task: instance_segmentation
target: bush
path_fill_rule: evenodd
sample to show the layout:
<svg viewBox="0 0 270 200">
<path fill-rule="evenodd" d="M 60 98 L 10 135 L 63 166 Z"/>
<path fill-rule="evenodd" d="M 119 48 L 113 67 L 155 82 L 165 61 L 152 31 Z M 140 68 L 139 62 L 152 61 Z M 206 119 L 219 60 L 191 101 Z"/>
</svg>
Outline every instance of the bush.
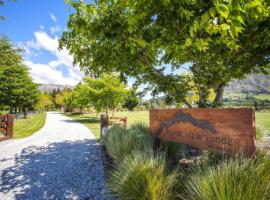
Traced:
<svg viewBox="0 0 270 200">
<path fill-rule="evenodd" d="M 174 195 L 174 189 L 177 184 L 177 175 L 176 171 L 169 173 L 166 167 L 166 160 L 164 155 L 157 155 L 156 157 L 152 151 L 134 151 L 126 157 L 119 165 L 117 169 L 112 173 L 111 178 L 108 185 L 110 189 L 116 197 L 120 200 L 168 200 L 173 199 Z"/>
<path fill-rule="evenodd" d="M 232 159 L 217 166 L 213 167 L 206 167 L 202 169 L 198 170 L 190 177 L 188 182 L 185 188 L 185 195 L 181 195 L 182 199 L 191 200 L 237 200 L 265 200 L 270 198 L 270 175 L 269 171 L 270 167 L 270 162 L 269 158 L 264 155 L 259 154 L 256 160 L 239 157 Z"/>
<path fill-rule="evenodd" d="M 134 125 L 130 128 L 126 130 L 125 128 L 117 126 L 111 127 L 102 139 L 110 156 L 111 156 L 116 160 L 120 161 L 124 159 L 126 155 L 130 153 L 134 150 L 138 150 L 142 151 L 150 149 L 154 146 L 153 145 L 152 139 L 148 133 L 148 128 L 143 125 L 139 124 L 138 125 Z"/>
</svg>

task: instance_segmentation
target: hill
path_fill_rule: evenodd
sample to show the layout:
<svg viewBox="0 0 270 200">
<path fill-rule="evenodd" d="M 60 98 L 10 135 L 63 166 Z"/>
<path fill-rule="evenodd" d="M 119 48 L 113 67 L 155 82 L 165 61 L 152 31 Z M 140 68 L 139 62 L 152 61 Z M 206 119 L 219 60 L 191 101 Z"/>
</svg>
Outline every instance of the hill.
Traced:
<svg viewBox="0 0 270 200">
<path fill-rule="evenodd" d="M 39 87 L 38 86 L 39 90 L 44 91 L 50 92 L 54 90 L 58 90 L 62 91 L 66 88 L 70 89 L 74 89 L 74 86 L 65 85 L 49 84 L 39 84 L 38 83 Z"/>
<path fill-rule="evenodd" d="M 258 74 L 254 74 L 256 75 L 250 75 L 246 77 L 246 79 L 238 81 L 236 80 L 233 81 L 227 86 L 225 90 L 225 94 L 241 93 L 248 94 L 246 93 L 261 94 L 270 94 L 270 75 Z"/>
</svg>

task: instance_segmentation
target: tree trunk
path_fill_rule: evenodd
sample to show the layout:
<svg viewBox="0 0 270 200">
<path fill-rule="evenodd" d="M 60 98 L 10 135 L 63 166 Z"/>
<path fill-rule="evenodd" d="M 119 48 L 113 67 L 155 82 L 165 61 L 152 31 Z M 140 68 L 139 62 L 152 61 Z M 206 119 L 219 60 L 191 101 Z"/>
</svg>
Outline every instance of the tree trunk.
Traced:
<svg viewBox="0 0 270 200">
<path fill-rule="evenodd" d="M 203 93 L 202 91 L 199 95 L 199 99 L 198 106 L 200 108 L 206 108 L 207 106 L 207 101 L 208 93 L 203 91 Z"/>
<path fill-rule="evenodd" d="M 113 109 L 112 112 L 112 117 L 114 117 L 115 111 L 115 109 Z"/>
<path fill-rule="evenodd" d="M 223 99 L 224 89 L 225 85 L 224 84 L 220 84 L 216 90 L 215 89 L 216 95 L 216 96 L 214 100 L 213 107 L 220 107 L 222 105 Z"/>
<path fill-rule="evenodd" d="M 24 119 L 27 119 L 27 111 L 24 107 L 23 109 Z"/>
<path fill-rule="evenodd" d="M 188 105 L 188 108 L 192 108 L 192 105 L 185 99 L 184 98 L 184 102 L 187 107 Z"/>
</svg>

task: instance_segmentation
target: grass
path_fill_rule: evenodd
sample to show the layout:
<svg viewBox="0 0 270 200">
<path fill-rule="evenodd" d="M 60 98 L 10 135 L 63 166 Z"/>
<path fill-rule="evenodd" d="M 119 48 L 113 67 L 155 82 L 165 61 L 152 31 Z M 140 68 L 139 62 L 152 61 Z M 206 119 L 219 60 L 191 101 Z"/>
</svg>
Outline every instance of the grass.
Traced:
<svg viewBox="0 0 270 200">
<path fill-rule="evenodd" d="M 147 131 L 144 126 L 138 125 L 133 125 L 127 130 L 120 127 L 112 127 L 102 138 L 108 152 L 114 159 L 116 166 L 110 175 L 108 184 L 111 191 L 115 197 L 120 200 L 188 200 L 248 200 L 263 200 L 270 199 L 270 175 L 269 171 L 270 165 L 270 158 L 264 153 L 259 151 L 257 155 L 256 159 L 244 157 L 240 155 L 233 157 L 224 156 L 217 162 L 212 162 L 206 154 L 204 162 L 192 167 L 192 170 L 186 170 L 181 168 L 173 167 L 169 164 L 168 158 L 172 155 L 163 153 L 153 153 L 152 147 L 146 149 L 148 137 L 146 137 Z"/>
<path fill-rule="evenodd" d="M 148 149 L 151 149 L 153 145 L 152 143 L 152 139 L 148 133 L 148 127 L 139 124 L 137 125 L 130 126 L 132 127 L 128 129 L 122 128 L 124 127 L 115 126 L 109 129 L 107 133 L 102 137 L 102 141 L 103 141 L 105 145 L 107 150 L 111 157 L 118 161 L 120 161 L 124 159 L 126 155 L 133 151 L 144 151 Z"/>
<path fill-rule="evenodd" d="M 27 137 L 31 135 L 42 128 L 44 126 L 46 118 L 46 113 L 40 113 L 40 114 L 32 116 L 26 119 L 22 119 L 14 122 L 14 133 L 13 138 L 17 138 L 15 139 Z"/>
<path fill-rule="evenodd" d="M 268 94 L 261 94 L 259 95 L 255 95 L 254 97 L 259 100 L 270 100 L 270 95 Z"/>
<path fill-rule="evenodd" d="M 87 126 L 93 133 L 98 140 L 100 137 L 100 114 L 97 118 L 95 113 L 86 114 L 80 115 L 74 115 L 67 113 L 66 115 L 83 124 Z M 129 127 L 133 124 L 139 123 L 143 123 L 146 125 L 150 124 L 149 123 L 149 112 L 147 111 L 135 111 L 133 112 L 116 112 L 115 115 L 117 117 L 128 117 L 128 127 Z M 111 117 L 111 112 L 110 115 Z"/>
<path fill-rule="evenodd" d="M 128 154 L 122 162 L 120 162 L 116 170 L 112 174 L 108 184 L 110 189 L 114 195 L 120 200 L 171 200 L 175 198 L 174 189 L 176 185 L 177 181 L 178 174 L 176 171 L 168 172 L 167 167 L 166 159 L 163 154 L 155 155 L 152 151 L 146 152 L 148 151 L 133 151 L 132 153 Z"/>
<path fill-rule="evenodd" d="M 221 200 L 264 200 L 269 199 L 270 191 L 270 176 L 269 172 L 270 164 L 270 159 L 261 153 L 255 160 L 250 158 L 244 158 L 241 156 L 237 157 L 234 159 L 225 160 L 220 164 L 216 166 L 212 167 L 207 166 L 201 169 L 195 169 L 194 174 L 189 177 L 184 190 L 186 194 L 180 194 L 182 197 L 182 199 L 189 200 L 214 200 L 212 199 Z"/>
<path fill-rule="evenodd" d="M 258 125 L 262 127 L 264 129 L 268 131 L 270 131 L 270 112 L 256 112 L 256 125 Z"/>
</svg>

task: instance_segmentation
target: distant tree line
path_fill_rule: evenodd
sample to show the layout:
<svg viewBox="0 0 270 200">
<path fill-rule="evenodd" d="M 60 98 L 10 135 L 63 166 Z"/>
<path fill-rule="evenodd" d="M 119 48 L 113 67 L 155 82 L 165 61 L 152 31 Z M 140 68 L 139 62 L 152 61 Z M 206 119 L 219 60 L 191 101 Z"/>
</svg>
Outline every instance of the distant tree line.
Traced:
<svg viewBox="0 0 270 200">
<path fill-rule="evenodd" d="M 132 112 L 140 103 L 140 99 L 136 92 L 136 89 L 132 88 L 128 88 L 121 80 L 117 75 L 113 74 L 109 75 L 104 73 L 100 78 L 86 77 L 79 83 L 75 87 L 73 90 L 65 90 L 56 94 L 55 97 L 55 105 L 60 109 L 64 109 L 65 111 L 72 112 L 81 113 L 85 110 L 90 110 L 97 113 L 104 112 L 108 115 L 108 111 L 112 111 L 112 116 L 116 110 L 126 109 Z"/>
</svg>

